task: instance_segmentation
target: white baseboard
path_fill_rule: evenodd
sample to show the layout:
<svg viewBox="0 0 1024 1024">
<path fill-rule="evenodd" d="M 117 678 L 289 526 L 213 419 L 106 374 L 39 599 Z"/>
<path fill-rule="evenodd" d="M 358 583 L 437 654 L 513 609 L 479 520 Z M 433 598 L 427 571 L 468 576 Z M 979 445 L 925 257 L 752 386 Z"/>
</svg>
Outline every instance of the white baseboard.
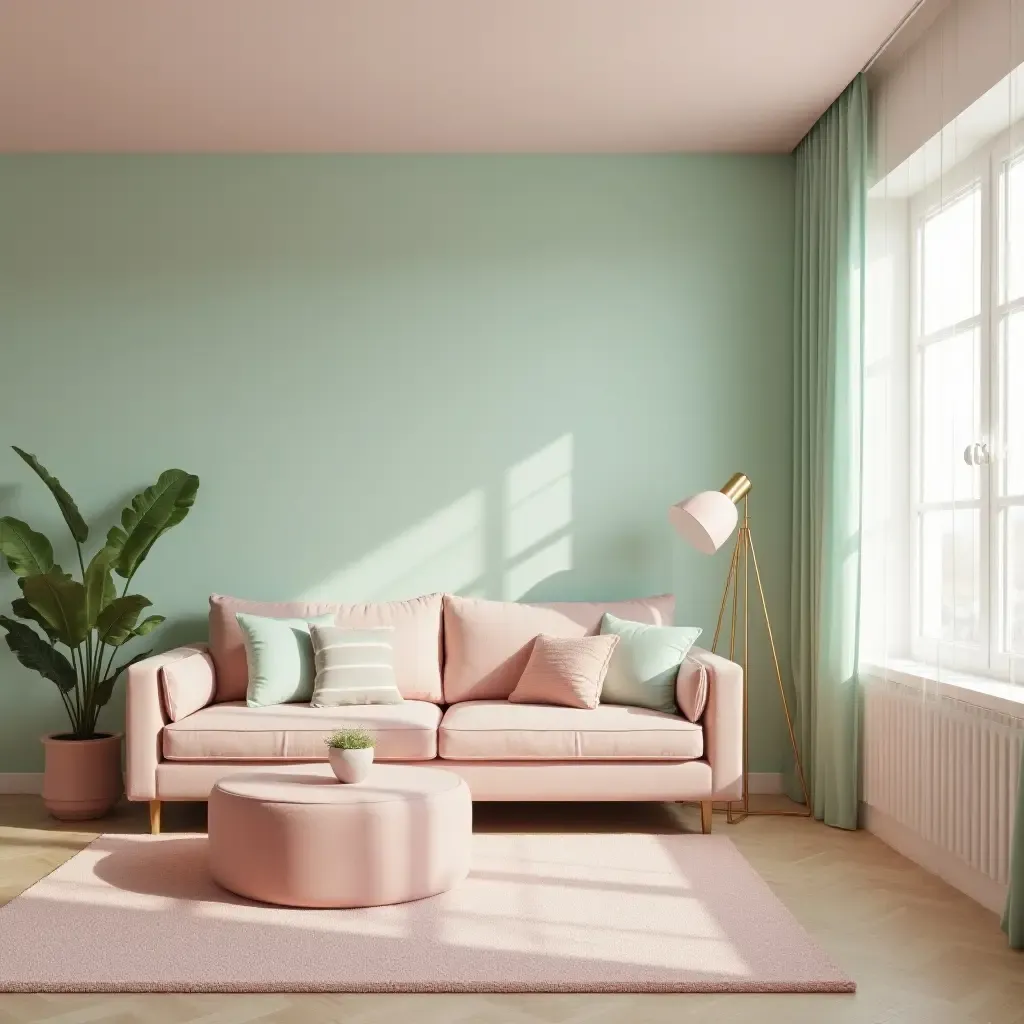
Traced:
<svg viewBox="0 0 1024 1024">
<path fill-rule="evenodd" d="M 748 781 L 749 792 L 756 795 L 775 794 L 780 794 L 784 792 L 783 779 L 782 773 L 764 772 L 766 773 L 750 773 Z"/>
<path fill-rule="evenodd" d="M 861 802 L 860 817 L 862 826 L 902 855 L 938 877 L 996 914 L 1002 914 L 1007 899 L 1007 888 L 977 870 L 946 850 L 930 842 L 878 809 Z"/>
<path fill-rule="evenodd" d="M 26 794 L 39 795 L 42 791 L 43 773 L 0 773 L 0 795 Z"/>
</svg>

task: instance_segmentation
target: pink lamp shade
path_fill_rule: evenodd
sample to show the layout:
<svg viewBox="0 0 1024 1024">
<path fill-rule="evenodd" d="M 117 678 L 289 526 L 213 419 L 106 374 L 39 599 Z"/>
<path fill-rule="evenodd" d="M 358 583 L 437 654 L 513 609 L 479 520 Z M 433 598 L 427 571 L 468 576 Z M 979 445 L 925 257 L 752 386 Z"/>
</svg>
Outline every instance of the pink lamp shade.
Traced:
<svg viewBox="0 0 1024 1024">
<path fill-rule="evenodd" d="M 672 506 L 669 512 L 670 521 L 678 533 L 702 554 L 713 554 L 729 539 L 738 522 L 738 508 L 732 499 L 721 491 L 704 491 Z"/>
</svg>

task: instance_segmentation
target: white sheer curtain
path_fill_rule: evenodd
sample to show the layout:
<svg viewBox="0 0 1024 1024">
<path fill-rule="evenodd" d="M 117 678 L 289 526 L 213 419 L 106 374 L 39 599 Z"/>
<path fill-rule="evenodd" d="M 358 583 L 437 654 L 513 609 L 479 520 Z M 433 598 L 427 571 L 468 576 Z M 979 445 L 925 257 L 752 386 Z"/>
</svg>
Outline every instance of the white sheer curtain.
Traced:
<svg viewBox="0 0 1024 1024">
<path fill-rule="evenodd" d="M 887 67 L 873 82 L 874 184 L 869 194 L 865 356 L 864 517 L 860 641 L 862 676 L 916 686 L 925 698 L 939 692 L 941 680 L 971 676 L 1024 683 L 1024 126 L 1024 68 L 1016 68 L 1023 55 L 1024 0 L 955 2 L 916 46 Z M 986 17 L 987 38 L 972 19 Z"/>
<path fill-rule="evenodd" d="M 1013 948 L 1024 948 L 1024 762 L 1019 687 L 1024 680 L 1024 66 L 1024 0 L 953 0 L 915 46 L 877 71 L 872 84 L 875 181 L 868 198 L 865 336 L 863 532 L 860 643 L 864 752 L 861 796 L 869 827 L 885 828 L 894 845 L 901 828 L 990 882 L 1007 883 L 1003 927 Z M 1012 847 L 1007 824 L 1016 821 Z"/>
</svg>

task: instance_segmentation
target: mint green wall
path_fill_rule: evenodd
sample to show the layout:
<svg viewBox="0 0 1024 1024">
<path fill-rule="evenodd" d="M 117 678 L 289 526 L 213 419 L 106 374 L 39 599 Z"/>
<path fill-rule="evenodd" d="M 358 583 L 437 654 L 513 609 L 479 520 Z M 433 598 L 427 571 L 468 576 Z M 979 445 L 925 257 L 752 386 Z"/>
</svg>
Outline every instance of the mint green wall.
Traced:
<svg viewBox="0 0 1024 1024">
<path fill-rule="evenodd" d="M 153 638 L 159 647 L 205 636 L 205 598 L 212 591 L 276 600 L 321 595 L 357 600 L 444 588 L 493 596 L 600 598 L 676 591 L 679 622 L 713 628 L 728 555 L 703 559 L 673 538 L 665 516 L 670 503 L 696 490 L 720 486 L 735 468 L 752 475 L 756 538 L 780 640 L 788 640 L 793 166 L 790 157 L 125 157 L 0 157 L 0 441 L 32 450 L 70 488 L 99 538 L 127 498 L 170 465 L 196 472 L 203 481 L 193 514 L 155 549 L 135 583 L 171 621 Z M 20 667 L 0 650 L 0 771 L 40 770 L 39 735 L 63 727 L 63 711 L 53 687 Z M 66 532 L 49 495 L 16 457 L 0 449 L 0 513 L 24 517 L 55 540 L 62 563 L 71 564 Z M 780 769 L 783 735 L 771 677 L 753 672 L 753 768 Z M 121 687 L 104 724 L 122 721 Z M 16 588 L 5 568 L 0 589 L 5 606 Z"/>
</svg>

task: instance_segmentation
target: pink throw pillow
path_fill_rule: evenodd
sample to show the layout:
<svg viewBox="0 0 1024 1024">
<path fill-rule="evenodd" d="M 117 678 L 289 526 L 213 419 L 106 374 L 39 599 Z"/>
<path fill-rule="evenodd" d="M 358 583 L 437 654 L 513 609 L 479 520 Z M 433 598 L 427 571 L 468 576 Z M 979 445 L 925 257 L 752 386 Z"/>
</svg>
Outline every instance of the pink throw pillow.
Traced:
<svg viewBox="0 0 1024 1024">
<path fill-rule="evenodd" d="M 528 663 L 517 685 L 508 698 L 510 702 L 549 704 L 575 708 L 592 709 L 597 707 L 612 653 L 619 640 L 617 635 L 604 635 L 568 638 L 540 634 L 536 637 Z"/>
</svg>

